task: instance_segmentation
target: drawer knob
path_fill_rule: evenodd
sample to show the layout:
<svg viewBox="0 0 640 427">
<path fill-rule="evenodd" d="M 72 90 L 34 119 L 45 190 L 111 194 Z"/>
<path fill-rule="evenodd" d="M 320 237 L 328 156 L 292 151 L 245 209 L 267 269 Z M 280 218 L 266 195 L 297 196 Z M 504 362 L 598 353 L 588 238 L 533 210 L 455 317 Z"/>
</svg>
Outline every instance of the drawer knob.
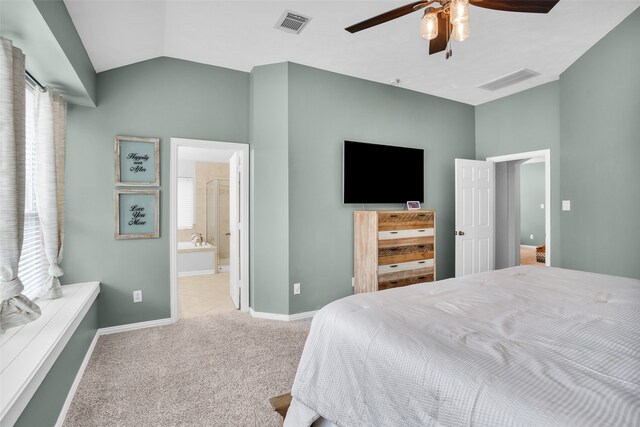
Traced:
<svg viewBox="0 0 640 427">
<path fill-rule="evenodd" d="M 390 217 L 394 218 L 398 216 L 397 214 L 391 214 Z"/>
<path fill-rule="evenodd" d="M 390 265 L 390 268 L 394 268 L 398 267 L 398 265 Z"/>
<path fill-rule="evenodd" d="M 418 232 L 424 232 L 427 230 L 423 229 L 419 229 L 421 230 L 418 230 Z"/>
<path fill-rule="evenodd" d="M 396 231 L 391 231 L 390 234 L 398 234 L 398 232 Z"/>
<path fill-rule="evenodd" d="M 423 264 L 427 261 L 420 261 L 417 263 L 422 264 Z"/>
</svg>

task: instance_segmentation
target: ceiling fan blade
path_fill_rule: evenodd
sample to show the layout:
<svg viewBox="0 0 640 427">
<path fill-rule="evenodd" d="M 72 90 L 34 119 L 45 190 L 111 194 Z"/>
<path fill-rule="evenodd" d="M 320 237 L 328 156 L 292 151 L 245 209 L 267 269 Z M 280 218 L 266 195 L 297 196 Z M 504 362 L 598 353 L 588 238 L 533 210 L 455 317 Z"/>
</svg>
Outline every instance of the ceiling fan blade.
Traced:
<svg viewBox="0 0 640 427">
<path fill-rule="evenodd" d="M 395 9 L 358 23 L 346 28 L 345 30 L 354 33 L 398 18 L 413 12 L 427 6 L 430 2 L 422 0 L 424 1 L 417 1 Z"/>
<path fill-rule="evenodd" d="M 430 40 L 429 45 L 429 55 L 443 51 L 446 49 L 450 36 L 451 36 L 452 26 L 447 16 L 443 13 L 438 13 L 438 34 L 436 38 Z"/>
<path fill-rule="evenodd" d="M 470 4 L 480 7 L 495 10 L 516 12 L 535 13 L 547 13 L 557 4 L 559 0 L 470 0 Z"/>
</svg>

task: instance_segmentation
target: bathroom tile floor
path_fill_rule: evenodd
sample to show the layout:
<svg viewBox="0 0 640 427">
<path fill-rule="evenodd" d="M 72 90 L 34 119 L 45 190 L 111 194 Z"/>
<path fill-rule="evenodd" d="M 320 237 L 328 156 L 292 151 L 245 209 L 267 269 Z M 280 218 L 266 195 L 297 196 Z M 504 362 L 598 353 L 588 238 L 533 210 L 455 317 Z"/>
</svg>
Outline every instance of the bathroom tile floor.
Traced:
<svg viewBox="0 0 640 427">
<path fill-rule="evenodd" d="M 236 310 L 230 297 L 229 292 L 229 272 L 198 276 L 178 277 L 178 293 L 179 315 L 180 319 L 232 311 Z"/>
</svg>

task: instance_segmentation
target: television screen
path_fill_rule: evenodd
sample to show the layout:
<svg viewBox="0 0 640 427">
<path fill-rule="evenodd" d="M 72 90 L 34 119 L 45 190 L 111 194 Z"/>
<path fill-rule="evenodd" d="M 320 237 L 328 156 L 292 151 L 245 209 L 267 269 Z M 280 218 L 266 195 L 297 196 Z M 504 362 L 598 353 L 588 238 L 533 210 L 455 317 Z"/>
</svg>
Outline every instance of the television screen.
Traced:
<svg viewBox="0 0 640 427">
<path fill-rule="evenodd" d="M 424 149 L 418 149 L 357 142 L 345 141 L 343 159 L 343 203 L 404 203 L 408 201 L 417 201 L 424 202 Z"/>
</svg>

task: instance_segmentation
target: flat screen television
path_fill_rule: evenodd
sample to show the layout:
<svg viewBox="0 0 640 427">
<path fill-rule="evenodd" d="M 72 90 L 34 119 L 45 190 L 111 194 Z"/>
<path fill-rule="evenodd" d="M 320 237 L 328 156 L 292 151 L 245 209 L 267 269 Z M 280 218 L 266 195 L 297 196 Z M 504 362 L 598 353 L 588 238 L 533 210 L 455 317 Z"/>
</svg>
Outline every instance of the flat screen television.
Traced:
<svg viewBox="0 0 640 427">
<path fill-rule="evenodd" d="M 417 201 L 424 202 L 424 150 L 420 149 L 392 146 L 349 141 L 345 141 L 343 151 L 343 200 L 344 204 L 357 203 L 404 203 L 408 201 Z"/>
</svg>

